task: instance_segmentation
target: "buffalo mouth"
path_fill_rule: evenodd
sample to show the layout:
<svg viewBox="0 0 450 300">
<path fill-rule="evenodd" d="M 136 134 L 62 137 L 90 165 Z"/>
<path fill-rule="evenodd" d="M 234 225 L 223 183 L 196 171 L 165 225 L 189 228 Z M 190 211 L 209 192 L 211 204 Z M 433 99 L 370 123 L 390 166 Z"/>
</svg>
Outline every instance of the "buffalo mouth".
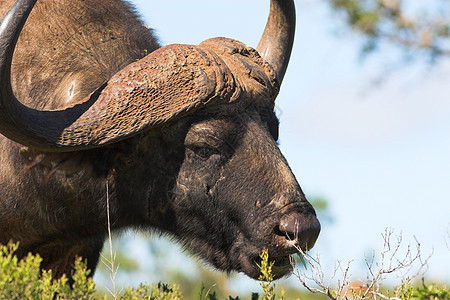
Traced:
<svg viewBox="0 0 450 300">
<path fill-rule="evenodd" d="M 276 256 L 269 256 L 268 260 L 269 264 L 273 264 L 271 270 L 271 274 L 273 275 L 273 279 L 278 279 L 291 274 L 293 270 L 294 262 L 292 255 Z M 255 256 L 252 260 L 255 266 L 259 270 L 257 271 L 258 275 L 256 276 L 251 276 L 255 279 L 259 279 L 261 274 L 260 267 L 262 264 L 262 258 L 259 256 Z"/>
</svg>

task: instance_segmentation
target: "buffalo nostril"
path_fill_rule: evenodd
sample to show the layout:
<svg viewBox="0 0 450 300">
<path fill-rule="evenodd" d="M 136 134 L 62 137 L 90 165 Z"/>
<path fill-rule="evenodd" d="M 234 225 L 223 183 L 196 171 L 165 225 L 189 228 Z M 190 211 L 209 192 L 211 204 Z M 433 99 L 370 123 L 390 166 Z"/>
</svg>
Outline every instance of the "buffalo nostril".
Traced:
<svg viewBox="0 0 450 300">
<path fill-rule="evenodd" d="M 307 215 L 297 214 L 292 214 L 282 219 L 279 224 L 278 229 L 276 233 L 283 236 L 289 240 L 296 241 L 298 245 L 301 249 L 305 251 L 311 249 L 314 245 L 318 237 L 321 227 L 319 222 L 315 215 L 311 214 Z"/>
</svg>

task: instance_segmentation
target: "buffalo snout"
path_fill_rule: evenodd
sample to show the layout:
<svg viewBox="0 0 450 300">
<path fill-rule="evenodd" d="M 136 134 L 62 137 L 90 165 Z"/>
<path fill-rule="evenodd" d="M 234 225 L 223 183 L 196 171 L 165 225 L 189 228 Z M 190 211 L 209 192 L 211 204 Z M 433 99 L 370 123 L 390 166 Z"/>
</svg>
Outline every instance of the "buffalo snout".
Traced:
<svg viewBox="0 0 450 300">
<path fill-rule="evenodd" d="M 306 215 L 302 213 L 293 212 L 283 217 L 280 222 L 278 226 L 274 230 L 275 235 L 276 233 L 278 239 L 287 244 L 291 244 L 293 243 L 303 251 L 307 251 L 313 247 L 319 235 L 321 227 L 319 222 L 315 214 L 311 213 Z"/>
<path fill-rule="evenodd" d="M 293 269 L 292 259 L 291 255 L 300 252 L 306 252 L 314 246 L 319 234 L 321 226 L 314 212 L 305 213 L 294 211 L 284 215 L 273 229 L 272 236 L 274 243 L 269 249 L 269 261 L 273 263 L 272 270 L 273 279 L 278 279 L 290 274 Z M 261 261 L 261 257 L 254 257 L 257 267 Z M 255 275 L 251 276 L 256 279 L 261 275 L 258 271 Z"/>
</svg>

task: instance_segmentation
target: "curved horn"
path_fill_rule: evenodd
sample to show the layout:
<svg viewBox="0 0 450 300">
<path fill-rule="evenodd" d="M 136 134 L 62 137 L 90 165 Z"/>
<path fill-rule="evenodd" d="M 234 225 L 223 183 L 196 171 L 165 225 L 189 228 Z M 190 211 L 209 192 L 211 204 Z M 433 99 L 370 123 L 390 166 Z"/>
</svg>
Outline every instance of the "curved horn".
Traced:
<svg viewBox="0 0 450 300">
<path fill-rule="evenodd" d="M 293 44 L 295 31 L 295 22 L 296 18 L 295 13 L 295 6 L 293 0 L 271 0 L 269 17 L 263 34 L 257 47 L 257 50 L 264 59 L 271 64 L 275 71 L 279 82 L 281 84 L 287 68 Z"/>
<path fill-rule="evenodd" d="M 14 129 L 17 126 L 21 126 L 21 120 L 13 120 L 15 121 L 10 123 L 11 115 L 15 113 L 20 104 L 16 100 L 12 91 L 11 82 L 11 65 L 13 53 L 19 36 L 28 16 L 35 4 L 37 0 L 20 0 L 15 2 L 5 14 L 0 21 L 0 132 L 6 136 L 10 136 L 16 133 Z"/>
<path fill-rule="evenodd" d="M 21 30 L 36 0 L 17 0 L 0 22 L 0 133 L 13 140 L 22 144 L 39 150 L 57 152 L 73 151 L 93 148 L 121 140 L 177 117 L 181 117 L 192 111 L 204 106 L 210 102 L 221 103 L 232 101 L 238 92 L 232 74 L 226 65 L 216 53 L 200 47 L 183 45 L 173 45 L 158 49 L 139 61 L 129 65 L 115 75 L 110 80 L 84 100 L 72 107 L 56 111 L 41 111 L 30 108 L 20 103 L 14 95 L 11 85 L 11 67 L 12 55 Z"/>
</svg>

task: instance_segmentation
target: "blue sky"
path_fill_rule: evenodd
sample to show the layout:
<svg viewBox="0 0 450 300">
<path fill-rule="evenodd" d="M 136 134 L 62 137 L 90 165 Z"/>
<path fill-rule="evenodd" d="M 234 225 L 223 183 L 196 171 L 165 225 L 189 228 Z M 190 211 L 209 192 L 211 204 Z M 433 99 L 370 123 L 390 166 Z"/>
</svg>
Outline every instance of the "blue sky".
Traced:
<svg viewBox="0 0 450 300">
<path fill-rule="evenodd" d="M 333 18 L 321 0 L 297 1 L 297 34 L 291 61 L 277 103 L 277 110 L 281 123 L 280 145 L 305 193 L 309 197 L 321 196 L 329 201 L 334 223 L 324 223 L 322 233 L 312 253 L 319 253 L 326 264 L 333 266 L 336 260 L 346 261 L 352 259 L 363 262 L 364 256 L 382 247 L 381 235 L 388 226 L 402 234 L 406 243 L 417 240 L 421 243 L 424 255 L 434 252 L 427 277 L 450 281 L 450 251 L 447 247 L 445 238 L 450 227 L 450 61 L 443 62 L 431 70 L 420 64 L 405 67 L 386 75 L 386 68 L 394 56 L 390 51 L 380 52 L 360 62 L 359 38 L 346 31 L 344 26 Z M 209 37 L 224 36 L 235 38 L 255 47 L 264 28 L 268 12 L 269 0 L 185 1 L 166 0 L 162 1 L 133 0 L 145 22 L 155 30 L 163 44 L 179 43 L 196 44 Z M 355 262 L 354 276 L 364 276 L 360 262 Z M 383 78 L 382 84 L 373 83 Z"/>
</svg>

